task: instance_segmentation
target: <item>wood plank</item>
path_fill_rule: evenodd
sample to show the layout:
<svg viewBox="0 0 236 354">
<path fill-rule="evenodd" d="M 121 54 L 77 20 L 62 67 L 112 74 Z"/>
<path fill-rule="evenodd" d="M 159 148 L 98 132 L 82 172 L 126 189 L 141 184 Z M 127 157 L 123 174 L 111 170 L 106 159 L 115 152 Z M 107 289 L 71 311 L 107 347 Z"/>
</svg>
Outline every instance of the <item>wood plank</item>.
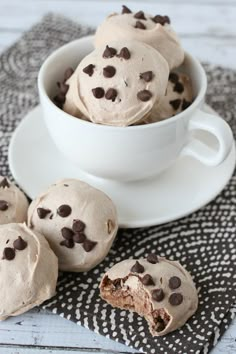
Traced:
<svg viewBox="0 0 236 354">
<path fill-rule="evenodd" d="M 223 39 L 211 37 L 209 36 L 205 37 L 183 36 L 182 38 L 182 42 L 184 49 L 202 61 L 211 63 L 225 67 L 229 67 L 235 69 L 236 69 L 236 36 L 234 39 L 228 38 Z"/>
<path fill-rule="evenodd" d="M 33 310 L 23 315 L 9 319 L 0 323 L 0 353 L 5 353 L 5 347 L 12 351 L 16 347 L 20 349 L 19 353 L 24 352 L 25 348 L 34 348 L 41 351 L 50 349 L 59 353 L 64 350 L 67 352 L 76 350 L 80 353 L 82 349 L 90 353 L 92 349 L 108 353 L 137 353 L 137 351 L 112 341 L 107 338 L 98 335 L 84 328 L 58 316 L 48 313 Z M 221 340 L 211 354 L 232 354 L 236 352 L 236 318 L 226 332 Z"/>
<path fill-rule="evenodd" d="M 23 32 L 21 31 L 15 31 L 0 31 L 0 52 L 1 52 L 18 40 L 21 36 Z"/>
<path fill-rule="evenodd" d="M 196 3 L 206 5 L 216 6 L 221 5 L 227 5 L 236 6 L 235 0 L 178 0 L 178 6 L 180 6 L 183 4 Z M 143 0 L 109 0 L 109 2 L 118 3 L 122 4 L 120 5 L 126 4 L 127 6 L 131 6 L 136 3 L 137 4 L 143 5 Z M 158 0 L 158 5 L 159 4 L 164 3 L 172 4 L 176 5 L 176 0 Z M 156 4 L 157 0 L 147 0 L 146 2 L 152 3 Z M 107 4 L 108 0 L 98 0 L 102 3 Z M 65 1 L 63 0 L 49 0 L 56 2 L 61 1 Z M 23 1 L 36 1 L 34 0 L 20 0 Z M 93 0 L 85 0 L 88 2 L 95 1 Z M 73 1 L 78 2 L 78 0 L 70 0 Z M 39 1 L 46 1 L 44 0 L 36 0 Z"/>
<path fill-rule="evenodd" d="M 92 353 L 107 354 L 125 354 L 128 352 L 123 352 L 119 351 L 119 352 L 111 350 L 106 351 L 98 349 L 92 349 L 90 348 L 86 349 L 68 348 L 64 349 L 58 348 L 46 347 L 26 346 L 20 346 L 16 345 L 18 346 L 0 346 L 0 353 L 5 354 L 58 354 L 74 353 L 79 354 Z"/>
<path fill-rule="evenodd" d="M 19 346 L 20 349 L 23 346 L 34 346 L 40 350 L 46 347 L 51 347 L 58 350 L 69 349 L 67 348 L 82 350 L 84 347 L 87 350 L 91 349 L 102 350 L 106 352 L 112 351 L 126 353 L 134 353 L 135 351 L 123 345 L 110 340 L 110 339 L 100 336 L 93 332 L 81 326 L 77 325 L 72 322 L 53 314 L 42 311 L 32 310 L 20 316 L 10 318 L 0 323 L 0 352 L 4 353 L 1 348 L 8 346 L 12 347 Z"/>
<path fill-rule="evenodd" d="M 236 318 L 235 318 L 232 323 L 222 337 L 215 347 L 211 352 L 211 354 L 235 354 L 236 352 Z"/>
</svg>

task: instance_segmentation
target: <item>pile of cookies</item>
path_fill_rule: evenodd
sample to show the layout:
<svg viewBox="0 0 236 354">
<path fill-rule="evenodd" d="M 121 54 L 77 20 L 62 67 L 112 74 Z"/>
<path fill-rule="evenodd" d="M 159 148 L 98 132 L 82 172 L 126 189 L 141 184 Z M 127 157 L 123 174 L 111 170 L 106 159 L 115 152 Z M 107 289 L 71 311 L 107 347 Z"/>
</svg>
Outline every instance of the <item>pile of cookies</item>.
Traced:
<svg viewBox="0 0 236 354">
<path fill-rule="evenodd" d="M 106 194 L 83 182 L 75 179 L 64 179 L 52 185 L 29 204 L 24 194 L 5 177 L 0 177 L 0 282 L 1 286 L 0 305 L 0 320 L 21 314 L 55 295 L 58 271 L 85 272 L 97 266 L 107 256 L 116 236 L 118 228 L 118 220 L 116 208 L 112 201 Z M 124 5 L 121 14 L 112 14 L 98 27 L 95 37 L 95 50 L 84 58 L 75 69 L 69 68 L 65 71 L 63 81 L 58 82 L 59 93 L 53 98 L 57 106 L 73 116 L 99 124 L 118 126 L 127 126 L 153 123 L 171 117 L 188 108 L 193 99 L 191 82 L 188 76 L 177 69 L 184 62 L 184 51 L 176 34 L 170 25 L 169 16 L 151 16 L 141 11 L 134 13 Z M 127 259 L 115 265 L 103 275 L 100 285 L 101 297 L 113 306 L 134 311 L 145 317 L 148 322 L 151 334 L 155 336 L 164 335 L 182 326 L 196 310 L 198 305 L 197 291 L 189 273 L 177 262 L 167 260 L 152 253 L 145 259 Z"/>
<path fill-rule="evenodd" d="M 0 177 L 0 254 L 0 281 L 1 285 L 0 320 L 20 314 L 40 304 L 54 295 L 58 276 L 58 269 L 65 271 L 87 271 L 94 267 L 103 260 L 109 251 L 117 232 L 118 226 L 116 208 L 110 199 L 102 192 L 78 180 L 69 179 L 63 180 L 55 184 L 29 204 L 24 194 L 12 183 L 6 178 Z"/>
<path fill-rule="evenodd" d="M 58 271 L 86 272 L 97 266 L 107 255 L 117 234 L 118 226 L 118 221 L 116 209 L 113 203 L 107 195 L 84 182 L 74 179 L 64 179 L 52 185 L 29 204 L 24 194 L 12 183 L 6 177 L 0 177 L 0 254 L 0 279 L 1 286 L 0 321 L 10 316 L 15 316 L 24 312 L 52 297 L 55 293 Z M 163 335 L 182 326 L 197 309 L 198 301 L 196 289 L 189 273 L 177 262 L 167 260 L 154 254 L 150 254 L 146 259 L 135 260 L 131 259 L 125 260 L 115 265 L 104 275 L 100 284 L 101 297 L 113 306 L 134 311 L 145 317 L 149 324 L 151 335 Z"/>
<path fill-rule="evenodd" d="M 75 70 L 71 68 L 66 69 L 63 80 L 57 83 L 59 90 L 58 94 L 53 99 L 56 105 L 72 116 L 99 124 L 115 126 L 127 126 L 154 123 L 174 116 L 189 107 L 193 100 L 193 93 L 190 77 L 178 69 L 184 62 L 184 51 L 176 34 L 171 26 L 169 17 L 160 15 L 152 16 L 141 11 L 134 13 L 124 5 L 121 15 L 116 13 L 109 15 L 97 29 L 95 36 L 95 49 L 80 62 Z"/>
</svg>

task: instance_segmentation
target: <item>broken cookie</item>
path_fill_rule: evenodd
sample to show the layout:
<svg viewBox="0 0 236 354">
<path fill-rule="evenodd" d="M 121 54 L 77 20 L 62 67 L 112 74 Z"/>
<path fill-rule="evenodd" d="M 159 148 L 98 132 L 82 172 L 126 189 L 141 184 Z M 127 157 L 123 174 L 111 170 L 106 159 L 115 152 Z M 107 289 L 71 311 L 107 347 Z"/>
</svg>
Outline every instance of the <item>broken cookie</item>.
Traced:
<svg viewBox="0 0 236 354">
<path fill-rule="evenodd" d="M 114 307 L 131 310 L 136 312 L 147 320 L 151 334 L 154 336 L 162 336 L 184 325 L 187 320 L 195 313 L 198 305 L 198 298 L 196 288 L 190 275 L 177 261 L 170 261 L 162 257 L 158 257 L 151 253 L 146 259 L 141 259 L 137 260 L 131 259 L 125 260 L 115 265 L 105 273 L 100 284 L 100 293 L 102 298 Z"/>
</svg>

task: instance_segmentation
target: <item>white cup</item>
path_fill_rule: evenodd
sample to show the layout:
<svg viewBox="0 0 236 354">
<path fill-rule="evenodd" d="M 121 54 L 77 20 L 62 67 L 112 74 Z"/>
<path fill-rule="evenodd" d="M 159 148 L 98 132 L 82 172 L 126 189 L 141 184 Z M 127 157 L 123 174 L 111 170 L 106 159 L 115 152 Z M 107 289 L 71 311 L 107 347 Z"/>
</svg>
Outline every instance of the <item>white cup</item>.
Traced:
<svg viewBox="0 0 236 354">
<path fill-rule="evenodd" d="M 158 174 L 167 168 L 180 156 L 189 155 L 210 166 L 216 166 L 223 162 L 230 152 L 233 141 L 232 131 L 226 122 L 220 117 L 206 113 L 202 109 L 207 86 L 207 81 L 205 71 L 199 62 L 187 53 L 181 70 L 190 75 L 192 81 L 195 100 L 186 110 L 173 117 L 160 122 L 150 124 L 126 127 L 116 127 L 99 125 L 76 118 L 59 109 L 51 100 L 56 91 L 56 82 L 62 80 L 64 71 L 68 67 L 76 67 L 83 57 L 93 50 L 93 37 L 89 36 L 69 43 L 58 49 L 47 58 L 40 70 L 38 78 L 38 86 L 41 104 L 45 121 L 52 139 L 59 150 L 69 159 L 78 165 L 79 169 L 98 177 L 120 181 L 130 181 L 148 178 Z M 199 140 L 196 133 L 200 129 L 213 135 L 218 141 L 218 149 L 214 150 L 203 141 Z"/>
</svg>

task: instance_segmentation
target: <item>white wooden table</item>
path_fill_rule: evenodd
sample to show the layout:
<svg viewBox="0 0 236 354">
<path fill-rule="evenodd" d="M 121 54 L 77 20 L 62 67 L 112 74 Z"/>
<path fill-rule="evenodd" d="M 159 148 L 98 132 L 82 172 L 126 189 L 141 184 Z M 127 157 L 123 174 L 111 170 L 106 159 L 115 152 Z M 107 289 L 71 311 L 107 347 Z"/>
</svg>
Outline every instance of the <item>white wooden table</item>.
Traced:
<svg viewBox="0 0 236 354">
<path fill-rule="evenodd" d="M 231 67 L 236 69 L 236 0 L 173 0 L 117 1 L 105 0 L 101 1 L 55 0 L 0 0 L 0 53 L 21 36 L 23 31 L 28 29 L 46 13 L 50 11 L 58 12 L 68 16 L 84 24 L 98 25 L 107 13 L 120 10 L 122 3 L 126 4 L 134 10 L 142 9 L 153 13 L 168 14 L 171 18 L 174 27 L 181 37 L 183 45 L 186 49 L 202 60 L 208 61 L 213 63 Z M 21 316 L 0 323 L 0 353 L 7 354 L 51 353 L 56 354 L 69 353 L 74 351 L 78 353 L 135 353 L 135 351 L 101 336 L 97 335 L 58 316 L 33 310 Z M 214 354 L 236 354 L 236 319 L 212 352 Z"/>
</svg>

